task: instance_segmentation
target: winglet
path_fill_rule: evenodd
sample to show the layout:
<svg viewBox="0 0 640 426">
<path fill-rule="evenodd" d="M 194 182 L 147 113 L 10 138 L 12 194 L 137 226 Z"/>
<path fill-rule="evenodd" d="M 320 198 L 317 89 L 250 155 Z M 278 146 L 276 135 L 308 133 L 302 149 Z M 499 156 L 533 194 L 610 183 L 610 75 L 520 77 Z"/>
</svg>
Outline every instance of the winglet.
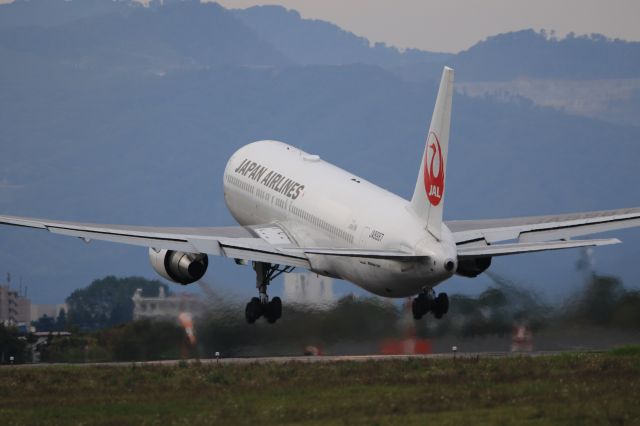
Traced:
<svg viewBox="0 0 640 426">
<path fill-rule="evenodd" d="M 438 239 L 441 239 L 441 228 L 444 204 L 446 167 L 449 137 L 454 75 L 454 70 L 448 67 L 444 67 L 437 97 L 426 142 L 412 199 L 410 203 L 410 209 L 418 216 L 426 222 L 426 227 L 431 234 Z"/>
</svg>

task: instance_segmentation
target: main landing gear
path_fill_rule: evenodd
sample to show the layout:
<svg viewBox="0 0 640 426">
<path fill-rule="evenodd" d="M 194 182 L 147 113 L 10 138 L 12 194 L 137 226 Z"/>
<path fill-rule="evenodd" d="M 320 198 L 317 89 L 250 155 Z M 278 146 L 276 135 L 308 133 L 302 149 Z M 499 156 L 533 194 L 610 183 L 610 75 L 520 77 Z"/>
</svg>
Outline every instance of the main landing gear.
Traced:
<svg viewBox="0 0 640 426">
<path fill-rule="evenodd" d="M 282 267 L 263 262 L 253 262 L 253 267 L 256 273 L 256 286 L 259 292 L 259 297 L 255 297 L 246 305 L 245 314 L 246 321 L 250 324 L 252 324 L 263 315 L 269 323 L 274 324 L 282 315 L 282 303 L 280 297 L 274 297 L 270 302 L 267 292 L 267 287 L 271 281 L 283 273 L 291 272 L 294 268 L 289 266 Z"/>
<path fill-rule="evenodd" d="M 412 306 L 412 311 L 414 319 L 418 320 L 420 319 L 429 312 L 432 312 L 436 319 L 440 319 L 448 312 L 449 304 L 448 295 L 445 293 L 439 293 L 436 298 L 434 292 L 431 288 L 430 290 L 425 290 L 419 294 L 416 298 L 413 299 Z"/>
</svg>

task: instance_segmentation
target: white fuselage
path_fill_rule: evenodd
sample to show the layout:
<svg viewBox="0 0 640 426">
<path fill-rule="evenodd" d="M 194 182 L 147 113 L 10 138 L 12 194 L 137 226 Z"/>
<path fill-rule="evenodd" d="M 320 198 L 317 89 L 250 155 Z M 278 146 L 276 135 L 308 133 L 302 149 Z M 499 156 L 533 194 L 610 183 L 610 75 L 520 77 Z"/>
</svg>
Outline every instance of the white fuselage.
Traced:
<svg viewBox="0 0 640 426">
<path fill-rule="evenodd" d="M 224 174 L 224 197 L 229 210 L 238 223 L 244 226 L 277 223 L 300 248 L 352 248 L 378 250 L 397 250 L 416 255 L 427 256 L 421 260 L 404 261 L 319 255 L 308 255 L 312 272 L 347 280 L 373 293 L 388 297 L 405 297 L 416 294 L 424 288 L 431 288 L 450 277 L 456 269 L 445 269 L 446 262 L 457 261 L 456 247 L 449 229 L 443 224 L 440 242 L 428 232 L 424 223 L 408 207 L 408 201 L 365 180 L 292 146 L 276 141 L 260 141 L 246 145 L 234 153 L 227 163 Z"/>
</svg>

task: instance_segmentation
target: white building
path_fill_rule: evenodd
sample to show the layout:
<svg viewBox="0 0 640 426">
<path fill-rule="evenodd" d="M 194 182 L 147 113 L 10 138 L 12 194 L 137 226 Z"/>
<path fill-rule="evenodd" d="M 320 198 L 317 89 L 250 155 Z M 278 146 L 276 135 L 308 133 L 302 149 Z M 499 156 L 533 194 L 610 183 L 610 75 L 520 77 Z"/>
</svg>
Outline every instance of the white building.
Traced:
<svg viewBox="0 0 640 426">
<path fill-rule="evenodd" d="M 204 306 L 201 300 L 194 295 L 186 294 L 179 294 L 170 296 L 166 296 L 164 288 L 160 286 L 160 291 L 158 297 L 143 297 L 141 289 L 137 289 L 132 298 L 134 306 L 133 313 L 133 320 L 148 318 L 148 319 L 167 318 L 177 318 L 181 313 L 187 312 L 196 317 L 204 311 Z"/>
<path fill-rule="evenodd" d="M 311 305 L 320 308 L 329 308 L 336 302 L 333 293 L 333 280 L 330 278 L 311 273 L 289 273 L 284 275 L 284 287 L 283 298 L 285 302 L 289 303 Z"/>
</svg>

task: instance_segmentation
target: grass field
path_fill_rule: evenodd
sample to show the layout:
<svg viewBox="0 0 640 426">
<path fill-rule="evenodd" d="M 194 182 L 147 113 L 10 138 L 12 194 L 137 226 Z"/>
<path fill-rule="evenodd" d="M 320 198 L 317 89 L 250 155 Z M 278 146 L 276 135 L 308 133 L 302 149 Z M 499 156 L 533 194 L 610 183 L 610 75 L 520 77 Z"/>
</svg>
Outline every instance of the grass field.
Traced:
<svg viewBox="0 0 640 426">
<path fill-rule="evenodd" d="M 173 366 L 83 367 L 57 366 L 38 368 L 0 368 L 0 424 L 284 424 L 463 424 L 640 424 L 640 350 L 628 348 L 604 354 L 576 354 L 542 357 L 522 357 L 466 359 L 419 359 L 391 361 L 267 364 L 181 364 Z"/>
</svg>

